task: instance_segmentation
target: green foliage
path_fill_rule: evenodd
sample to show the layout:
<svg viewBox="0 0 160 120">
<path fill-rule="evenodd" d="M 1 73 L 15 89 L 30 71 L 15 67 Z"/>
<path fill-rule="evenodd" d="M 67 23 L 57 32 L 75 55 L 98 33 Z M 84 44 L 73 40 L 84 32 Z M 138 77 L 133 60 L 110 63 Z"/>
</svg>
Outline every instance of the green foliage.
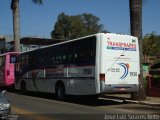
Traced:
<svg viewBox="0 0 160 120">
<path fill-rule="evenodd" d="M 143 77 L 144 85 L 145 90 L 147 87 L 147 77 Z"/>
<path fill-rule="evenodd" d="M 159 48 L 160 44 L 160 35 L 155 35 L 155 33 L 153 32 L 150 34 L 148 34 L 144 36 L 143 41 L 143 54 L 146 55 L 153 56 L 160 55 L 160 46 Z"/>
<path fill-rule="evenodd" d="M 97 17 L 91 14 L 84 13 L 80 15 L 72 16 L 65 15 L 65 13 L 61 13 L 60 15 L 59 13 L 59 17 L 58 15 L 57 21 L 54 26 L 54 30 L 51 33 L 51 37 L 55 39 L 72 39 L 80 37 L 87 35 L 94 34 L 102 31 L 106 31 L 107 30 L 103 30 L 103 25 L 101 24 L 99 24 L 100 19 Z"/>
</svg>

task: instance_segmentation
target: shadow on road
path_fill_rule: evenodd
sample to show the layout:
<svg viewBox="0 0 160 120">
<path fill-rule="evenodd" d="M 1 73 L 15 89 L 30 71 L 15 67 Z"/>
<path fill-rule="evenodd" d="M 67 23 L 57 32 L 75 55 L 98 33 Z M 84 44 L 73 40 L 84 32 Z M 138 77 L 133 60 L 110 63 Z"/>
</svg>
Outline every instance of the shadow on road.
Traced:
<svg viewBox="0 0 160 120">
<path fill-rule="evenodd" d="M 72 103 L 84 105 L 97 107 L 98 106 L 107 106 L 114 105 L 125 104 L 123 102 L 112 100 L 107 98 L 103 99 L 104 98 L 99 98 L 96 100 L 88 99 L 81 97 L 83 98 L 79 98 L 73 97 L 71 100 L 71 98 L 66 102 L 71 102 Z"/>
<path fill-rule="evenodd" d="M 84 96 L 67 96 L 66 100 L 65 101 L 59 101 L 61 102 L 66 102 L 70 103 L 83 105 L 95 107 L 100 106 L 107 106 L 114 105 L 125 104 L 122 99 L 120 102 L 117 98 L 117 100 L 109 97 L 99 97 L 98 99 L 94 99 Z M 14 93 L 27 96 L 35 97 L 39 98 L 48 99 L 56 101 L 58 101 L 60 100 L 57 100 L 54 94 L 47 93 L 33 92 L 27 92 L 26 94 L 22 94 L 18 91 L 15 91 L 11 93 Z"/>
</svg>

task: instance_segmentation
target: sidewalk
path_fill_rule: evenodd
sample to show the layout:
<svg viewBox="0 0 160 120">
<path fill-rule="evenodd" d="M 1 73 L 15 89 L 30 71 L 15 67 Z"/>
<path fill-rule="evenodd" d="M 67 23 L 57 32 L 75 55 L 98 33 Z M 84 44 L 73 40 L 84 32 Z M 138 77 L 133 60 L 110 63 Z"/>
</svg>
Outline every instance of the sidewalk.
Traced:
<svg viewBox="0 0 160 120">
<path fill-rule="evenodd" d="M 153 97 L 147 96 L 145 100 L 137 101 L 139 100 L 131 100 L 130 95 L 131 94 L 106 94 L 101 96 L 109 99 L 123 100 L 123 102 L 128 103 L 133 103 L 138 104 L 149 105 L 153 106 L 160 107 L 160 97 Z"/>
</svg>

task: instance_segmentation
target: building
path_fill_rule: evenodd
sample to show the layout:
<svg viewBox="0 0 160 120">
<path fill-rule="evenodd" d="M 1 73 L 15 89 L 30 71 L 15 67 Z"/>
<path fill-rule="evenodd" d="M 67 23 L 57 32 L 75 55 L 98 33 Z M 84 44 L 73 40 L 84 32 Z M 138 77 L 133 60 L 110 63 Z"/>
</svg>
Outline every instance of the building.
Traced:
<svg viewBox="0 0 160 120">
<path fill-rule="evenodd" d="M 20 48 L 21 52 L 24 52 L 30 50 L 37 49 L 41 47 L 57 43 L 64 41 L 65 40 L 49 39 L 45 38 L 33 37 L 24 37 L 20 39 Z M 14 45 L 13 36 L 11 35 L 0 35 L 0 54 L 4 53 L 5 52 L 14 51 Z"/>
<path fill-rule="evenodd" d="M 23 52 L 36 49 L 49 45 L 58 43 L 64 41 L 62 40 L 56 40 L 52 39 L 40 38 L 26 37 L 22 38 L 20 40 L 20 48 L 21 52 Z M 7 42 L 6 44 L 8 51 L 13 51 L 14 49 L 14 41 L 9 41 L 11 42 Z"/>
<path fill-rule="evenodd" d="M 0 54 L 4 53 L 6 48 L 5 39 L 5 37 L 4 36 L 0 36 Z"/>
</svg>

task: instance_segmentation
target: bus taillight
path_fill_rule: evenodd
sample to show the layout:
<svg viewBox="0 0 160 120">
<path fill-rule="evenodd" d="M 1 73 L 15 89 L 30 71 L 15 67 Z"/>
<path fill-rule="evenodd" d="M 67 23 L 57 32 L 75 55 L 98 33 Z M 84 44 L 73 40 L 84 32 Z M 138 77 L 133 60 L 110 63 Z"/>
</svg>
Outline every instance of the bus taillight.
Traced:
<svg viewBox="0 0 160 120">
<path fill-rule="evenodd" d="M 10 74 L 10 71 L 8 69 L 7 71 L 7 76 L 11 75 Z"/>
<path fill-rule="evenodd" d="M 100 74 L 100 81 L 105 81 L 105 74 Z"/>
</svg>

